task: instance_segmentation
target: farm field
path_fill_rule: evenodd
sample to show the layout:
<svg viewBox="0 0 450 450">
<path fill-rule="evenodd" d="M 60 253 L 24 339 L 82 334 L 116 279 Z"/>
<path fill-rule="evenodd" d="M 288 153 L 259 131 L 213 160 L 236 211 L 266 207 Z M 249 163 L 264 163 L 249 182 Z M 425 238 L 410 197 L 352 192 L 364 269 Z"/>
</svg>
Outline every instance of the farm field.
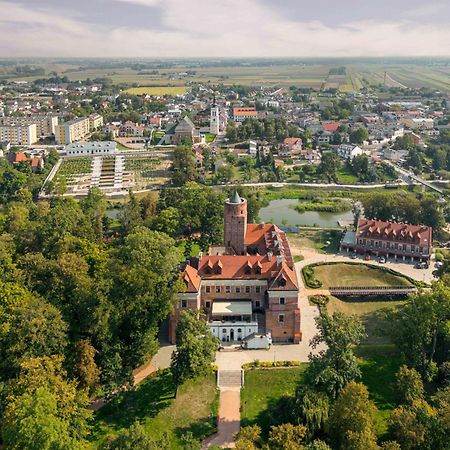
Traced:
<svg viewBox="0 0 450 450">
<path fill-rule="evenodd" d="M 361 286 L 370 287 L 393 286 L 407 286 L 411 284 L 406 278 L 392 274 L 382 269 L 363 264 L 354 264 L 341 263 L 337 264 L 324 264 L 313 267 L 315 278 L 321 282 L 323 287 L 326 288 L 333 286 L 337 286 L 356 287 Z"/>
<path fill-rule="evenodd" d="M 307 63 L 299 60 L 297 64 L 276 63 L 275 61 L 266 65 L 253 64 L 251 60 L 245 65 L 202 66 L 200 62 L 198 65 L 175 65 L 164 68 L 139 70 L 128 67 L 80 67 L 75 64 L 36 63 L 37 66 L 44 67 L 47 72 L 54 71 L 74 81 L 106 77 L 111 79 L 114 84 L 136 84 L 141 86 L 131 88 L 143 93 L 143 89 L 155 88 L 148 93 L 162 95 L 160 89 L 169 88 L 175 93 L 181 92 L 174 88 L 185 89 L 189 83 L 206 83 L 231 85 L 236 84 L 251 86 L 286 87 L 291 86 L 310 88 L 319 90 L 333 88 L 338 89 L 343 92 L 357 91 L 362 88 L 384 83 L 384 74 L 387 73 L 386 82 L 387 87 L 405 86 L 410 87 L 425 87 L 450 91 L 450 67 L 441 62 L 433 65 L 394 62 L 382 64 L 376 61 L 364 63 L 360 62 L 330 61 Z M 346 65 L 346 75 L 329 75 L 330 69 Z M 32 81 L 40 77 L 17 76 L 10 78 Z"/>
<path fill-rule="evenodd" d="M 157 96 L 170 95 L 182 95 L 188 92 L 189 88 L 182 86 L 147 86 L 143 87 L 134 87 L 126 90 L 124 93 L 135 95 L 146 95 L 144 94 Z"/>
</svg>

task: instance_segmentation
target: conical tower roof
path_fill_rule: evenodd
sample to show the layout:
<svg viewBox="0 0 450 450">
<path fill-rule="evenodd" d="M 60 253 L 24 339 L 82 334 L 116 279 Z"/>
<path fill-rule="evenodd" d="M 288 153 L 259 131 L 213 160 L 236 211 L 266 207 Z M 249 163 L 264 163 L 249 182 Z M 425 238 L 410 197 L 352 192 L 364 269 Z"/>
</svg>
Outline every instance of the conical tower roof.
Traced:
<svg viewBox="0 0 450 450">
<path fill-rule="evenodd" d="M 231 198 L 230 196 L 230 203 L 236 204 L 240 204 L 242 201 L 237 191 L 236 190 Z"/>
</svg>

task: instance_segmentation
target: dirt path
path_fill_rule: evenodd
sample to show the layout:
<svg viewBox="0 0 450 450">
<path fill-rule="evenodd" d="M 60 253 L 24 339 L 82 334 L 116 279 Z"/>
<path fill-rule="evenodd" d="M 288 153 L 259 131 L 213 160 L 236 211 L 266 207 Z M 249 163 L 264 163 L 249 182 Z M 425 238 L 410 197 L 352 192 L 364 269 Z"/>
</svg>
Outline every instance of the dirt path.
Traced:
<svg viewBox="0 0 450 450">
<path fill-rule="evenodd" d="M 221 389 L 220 396 L 218 424 L 218 433 L 206 440 L 203 446 L 204 449 L 214 445 L 223 448 L 235 448 L 234 438 L 234 434 L 238 432 L 240 427 L 240 387 L 235 388 L 229 388 Z"/>
</svg>

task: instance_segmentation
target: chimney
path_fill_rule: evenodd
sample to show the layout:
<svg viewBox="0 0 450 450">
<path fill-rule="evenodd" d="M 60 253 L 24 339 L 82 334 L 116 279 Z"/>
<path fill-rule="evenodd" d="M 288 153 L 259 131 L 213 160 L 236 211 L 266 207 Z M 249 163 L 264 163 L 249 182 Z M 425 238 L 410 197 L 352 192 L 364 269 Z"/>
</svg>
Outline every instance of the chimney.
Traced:
<svg viewBox="0 0 450 450">
<path fill-rule="evenodd" d="M 273 254 L 272 252 L 268 252 L 267 255 L 268 261 L 271 261 L 272 259 Z"/>
<path fill-rule="evenodd" d="M 277 266 L 280 266 L 283 262 L 283 256 L 279 255 L 278 257 L 277 255 Z"/>
</svg>

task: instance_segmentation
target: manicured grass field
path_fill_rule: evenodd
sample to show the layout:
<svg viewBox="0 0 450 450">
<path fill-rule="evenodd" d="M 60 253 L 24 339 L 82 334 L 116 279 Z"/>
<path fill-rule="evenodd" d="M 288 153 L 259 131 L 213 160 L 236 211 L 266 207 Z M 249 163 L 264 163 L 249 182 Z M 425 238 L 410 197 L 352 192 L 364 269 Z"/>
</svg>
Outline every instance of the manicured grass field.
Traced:
<svg viewBox="0 0 450 450">
<path fill-rule="evenodd" d="M 145 94 L 158 96 L 167 95 L 182 95 L 188 92 L 189 88 L 182 86 L 144 86 L 142 87 L 136 87 L 127 89 L 124 93 L 135 95 L 143 95 Z"/>
<path fill-rule="evenodd" d="M 295 391 L 297 385 L 302 382 L 302 375 L 308 364 L 306 362 L 301 368 L 272 369 L 256 369 L 245 372 L 245 385 L 241 392 L 241 426 L 257 424 L 263 429 L 263 437 L 266 437 L 271 424 L 275 422 L 273 415 L 274 406 L 281 402 L 284 396 L 292 395 Z M 392 345 L 378 346 L 369 345 L 359 347 L 356 352 L 360 358 L 360 367 L 362 374 L 361 381 L 368 387 L 370 397 L 375 403 L 378 409 L 375 419 L 377 433 L 379 437 L 385 437 L 390 413 L 395 406 L 395 374 L 402 363 L 401 359 L 394 351 Z"/>
<path fill-rule="evenodd" d="M 326 264 L 315 266 L 314 269 L 316 279 L 322 282 L 322 287 L 327 288 L 332 286 L 361 287 L 401 286 L 412 285 L 407 279 L 399 275 L 392 274 L 380 268 L 375 267 L 362 264 L 352 264 L 340 263 L 338 264 Z"/>
<path fill-rule="evenodd" d="M 329 314 L 340 312 L 349 315 L 356 315 L 361 319 L 365 327 L 367 336 L 363 341 L 364 344 L 377 345 L 391 343 L 389 337 L 383 332 L 386 326 L 384 314 L 389 310 L 395 309 L 405 302 L 400 300 L 390 301 L 343 301 L 337 298 L 331 296 L 325 308 Z"/>
<path fill-rule="evenodd" d="M 293 395 L 297 385 L 301 382 L 303 373 L 307 366 L 306 362 L 305 364 L 299 367 L 292 368 L 268 369 L 261 369 L 247 370 L 245 373 L 245 384 L 241 391 L 241 426 L 251 425 L 256 423 L 262 427 L 264 435 L 268 433 L 271 423 L 273 422 L 272 411 L 274 407 L 281 398 Z"/>
<path fill-rule="evenodd" d="M 362 377 L 361 381 L 367 386 L 371 400 L 373 400 L 378 409 L 375 419 L 375 423 L 377 435 L 383 438 L 386 433 L 388 426 L 388 420 L 391 412 L 395 407 L 395 375 L 399 368 L 403 362 L 400 356 L 396 352 L 392 345 L 383 345 L 377 346 L 373 345 L 363 346 L 357 348 L 357 354 L 361 357 L 360 362 L 360 368 L 362 373 Z"/>
<path fill-rule="evenodd" d="M 121 394 L 95 414 L 95 420 L 96 429 L 92 439 L 94 448 L 98 447 L 109 433 L 113 435 L 119 430 L 130 426 L 137 419 L 153 437 L 158 438 L 166 432 L 170 437 L 172 449 L 182 449 L 181 436 L 187 432 L 192 432 L 195 438 L 202 439 L 215 432 L 218 407 L 218 393 L 214 374 L 189 381 L 180 387 L 176 399 L 173 381 L 170 372 L 166 370 L 152 375 L 140 384 L 135 390 Z"/>
</svg>

